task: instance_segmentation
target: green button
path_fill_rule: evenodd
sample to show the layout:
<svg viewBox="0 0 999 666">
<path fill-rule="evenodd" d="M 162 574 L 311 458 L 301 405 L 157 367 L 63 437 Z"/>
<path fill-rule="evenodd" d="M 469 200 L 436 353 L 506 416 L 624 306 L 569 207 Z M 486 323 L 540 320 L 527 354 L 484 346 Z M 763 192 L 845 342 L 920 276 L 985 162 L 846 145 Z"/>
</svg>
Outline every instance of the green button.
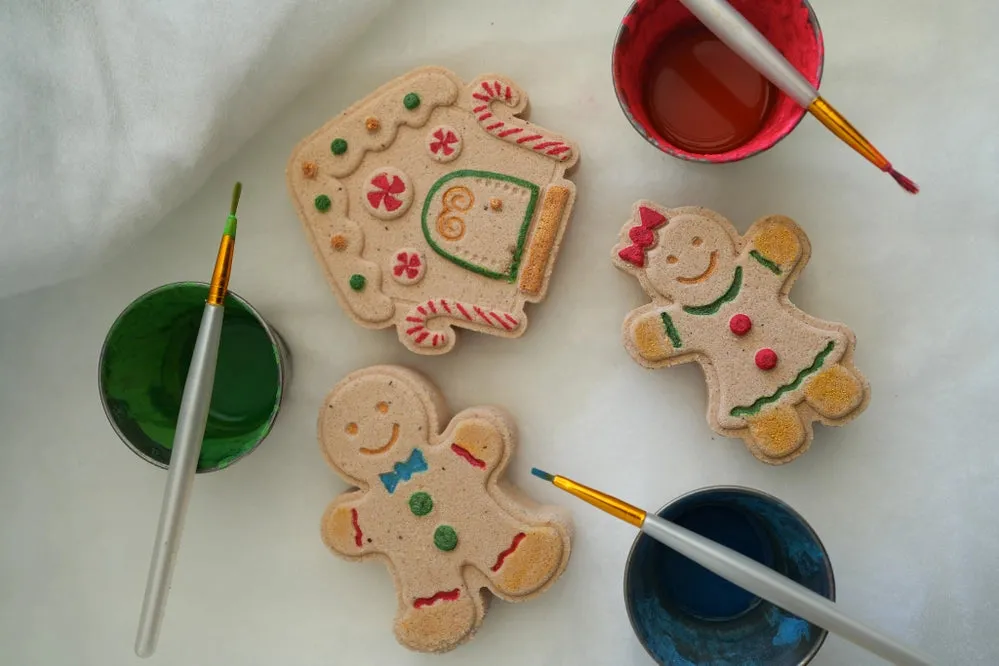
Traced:
<svg viewBox="0 0 999 666">
<path fill-rule="evenodd" d="M 456 531 L 452 527 L 445 525 L 441 525 L 436 528 L 434 535 L 434 543 L 437 548 L 443 551 L 451 551 L 455 549 L 457 545 L 458 539 Z"/>
<path fill-rule="evenodd" d="M 421 491 L 412 494 L 409 499 L 409 506 L 413 514 L 417 516 L 424 516 L 431 512 L 433 505 L 433 500 L 429 494 Z"/>
<path fill-rule="evenodd" d="M 366 284 L 366 279 L 363 275 L 357 274 L 353 274 L 349 279 L 349 284 L 351 288 L 355 291 L 359 291 L 363 290 Z"/>
<path fill-rule="evenodd" d="M 331 201 L 330 197 L 324 194 L 320 194 L 314 198 L 314 204 L 317 210 L 321 212 L 325 212 L 329 210 L 331 206 Z"/>
<path fill-rule="evenodd" d="M 332 141 L 331 146 L 331 152 L 335 155 L 341 155 L 347 151 L 348 146 L 347 141 L 341 138 L 337 138 Z"/>
<path fill-rule="evenodd" d="M 420 105 L 421 101 L 419 95 L 413 92 L 410 92 L 404 96 L 403 103 L 406 109 L 411 110 L 415 109 Z"/>
</svg>

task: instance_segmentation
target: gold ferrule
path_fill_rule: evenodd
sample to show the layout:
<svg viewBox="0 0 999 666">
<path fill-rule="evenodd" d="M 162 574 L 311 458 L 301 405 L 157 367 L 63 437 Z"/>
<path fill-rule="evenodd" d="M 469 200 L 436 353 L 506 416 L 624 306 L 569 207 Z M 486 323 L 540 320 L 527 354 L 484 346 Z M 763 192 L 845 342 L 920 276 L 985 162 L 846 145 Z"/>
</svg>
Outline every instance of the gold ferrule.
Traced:
<svg viewBox="0 0 999 666">
<path fill-rule="evenodd" d="M 574 495 L 596 507 L 616 517 L 637 527 L 641 527 L 646 517 L 645 511 L 612 496 L 578 483 L 567 478 L 559 476 L 555 476 L 552 483 L 556 486 Z"/>
<path fill-rule="evenodd" d="M 891 167 L 889 161 L 857 130 L 834 108 L 821 97 L 817 97 L 808 107 L 808 111 L 833 133 L 881 170 L 886 170 Z"/>
<path fill-rule="evenodd" d="M 207 301 L 208 305 L 222 305 L 226 295 L 231 272 L 231 268 L 234 251 L 234 238 L 229 235 L 224 235 L 221 241 L 216 263 L 213 271 Z"/>
</svg>

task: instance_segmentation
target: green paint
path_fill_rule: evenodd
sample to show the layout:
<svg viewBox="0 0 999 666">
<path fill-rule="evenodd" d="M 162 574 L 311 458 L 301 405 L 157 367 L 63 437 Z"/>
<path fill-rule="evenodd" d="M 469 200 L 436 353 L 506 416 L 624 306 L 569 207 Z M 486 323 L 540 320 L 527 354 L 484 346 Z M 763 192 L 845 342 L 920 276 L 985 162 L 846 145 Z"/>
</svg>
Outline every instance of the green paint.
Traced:
<svg viewBox="0 0 999 666">
<path fill-rule="evenodd" d="M 325 212 L 329 210 L 331 206 L 331 201 L 330 197 L 324 194 L 320 194 L 314 198 L 314 204 L 317 210 L 321 212 Z"/>
<path fill-rule="evenodd" d="M 347 141 L 341 138 L 337 138 L 332 141 L 331 146 L 331 152 L 335 155 L 342 155 L 347 151 L 348 147 Z"/>
<path fill-rule="evenodd" d="M 522 179 L 499 173 L 475 170 L 458 170 L 445 175 L 436 181 L 427 194 L 422 211 L 422 226 L 424 235 L 428 243 L 437 253 L 463 268 L 492 279 L 505 280 L 512 283 L 516 280 L 527 236 L 540 191 L 539 186 Z M 428 220 L 428 212 L 436 194 L 445 183 L 462 177 L 495 179 L 507 182 L 529 190 L 531 194 L 519 233 L 509 269 L 504 273 L 493 271 L 469 262 L 450 253 L 436 242 L 431 235 Z"/>
<path fill-rule="evenodd" d="M 237 223 L 237 219 L 234 214 L 230 214 L 227 219 L 223 234 L 223 235 L 228 236 L 235 237 L 236 233 Z"/>
<path fill-rule="evenodd" d="M 413 514 L 417 516 L 423 516 L 429 514 L 433 507 L 433 500 L 429 494 L 421 491 L 412 494 L 409 499 L 409 506 Z"/>
<path fill-rule="evenodd" d="M 421 101 L 419 95 L 414 92 L 410 92 L 404 96 L 403 100 L 403 104 L 407 110 L 414 110 L 420 105 Z"/>
<path fill-rule="evenodd" d="M 730 411 L 731 416 L 744 416 L 756 414 L 765 406 L 778 400 L 786 393 L 796 390 L 806 377 L 816 372 L 822 365 L 825 359 L 834 347 L 834 342 L 830 341 L 824 349 L 818 353 L 811 365 L 801 370 L 793 381 L 780 387 L 771 396 L 764 396 L 747 406 L 737 406 Z"/>
<path fill-rule="evenodd" d="M 363 275 L 359 274 L 353 274 L 349 279 L 349 286 L 355 291 L 359 291 L 363 290 L 366 284 L 366 279 Z"/>
<path fill-rule="evenodd" d="M 765 257 L 755 249 L 750 251 L 750 256 L 775 274 L 780 276 L 781 271 L 778 265 Z"/>
<path fill-rule="evenodd" d="M 117 318 L 108 335 L 100 367 L 100 387 L 111 421 L 130 445 L 159 464 L 168 466 L 182 394 L 208 292 L 208 285 L 188 282 L 165 285 L 137 299 Z M 279 351 L 261 321 L 232 293 L 227 294 L 215 378 L 205 436 L 198 464 L 198 472 L 223 468 L 249 453 L 269 432 L 280 405 L 282 393 Z"/>
<path fill-rule="evenodd" d="M 456 548 L 458 539 L 456 531 L 451 527 L 446 525 L 442 525 L 437 527 L 434 533 L 434 543 L 437 548 L 443 551 L 451 551 Z"/>
<path fill-rule="evenodd" d="M 677 349 L 682 346 L 682 342 L 678 332 L 670 316 L 667 312 L 663 311 L 661 314 L 661 318 L 664 325 L 665 331 L 673 347 Z"/>
<path fill-rule="evenodd" d="M 742 278 L 742 267 L 737 265 L 733 280 L 728 290 L 721 296 L 711 303 L 700 306 L 683 306 L 683 311 L 693 315 L 712 315 L 718 312 L 724 304 L 733 300 L 736 298 L 741 288 Z"/>
</svg>

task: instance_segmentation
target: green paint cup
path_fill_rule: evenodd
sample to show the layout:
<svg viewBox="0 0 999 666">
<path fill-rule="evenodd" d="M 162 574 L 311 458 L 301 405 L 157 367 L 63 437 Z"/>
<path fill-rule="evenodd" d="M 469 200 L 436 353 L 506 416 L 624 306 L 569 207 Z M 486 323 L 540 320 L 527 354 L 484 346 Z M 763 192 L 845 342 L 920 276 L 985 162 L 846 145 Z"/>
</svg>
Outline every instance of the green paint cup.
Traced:
<svg viewBox="0 0 999 666">
<path fill-rule="evenodd" d="M 155 288 L 132 302 L 115 320 L 105 340 L 99 361 L 99 390 L 105 413 L 121 440 L 141 458 L 163 468 L 168 468 L 182 395 L 209 288 L 208 283 L 178 282 Z M 252 452 L 269 433 L 279 411 L 287 375 L 288 353 L 277 332 L 243 299 L 231 291 L 226 298 L 222 331 L 208 420 L 197 469 L 198 473 L 223 469 Z"/>
</svg>

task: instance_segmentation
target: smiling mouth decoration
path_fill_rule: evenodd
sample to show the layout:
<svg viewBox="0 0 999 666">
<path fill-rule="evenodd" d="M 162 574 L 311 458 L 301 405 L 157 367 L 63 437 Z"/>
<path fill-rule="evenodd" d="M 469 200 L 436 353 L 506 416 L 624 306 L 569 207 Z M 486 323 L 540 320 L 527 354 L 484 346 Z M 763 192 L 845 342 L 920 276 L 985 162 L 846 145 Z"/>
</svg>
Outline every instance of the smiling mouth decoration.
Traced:
<svg viewBox="0 0 999 666">
<path fill-rule="evenodd" d="M 699 275 L 692 277 L 680 277 L 676 278 L 677 281 L 684 284 L 692 284 L 701 282 L 707 279 L 712 274 L 716 267 L 717 263 L 717 251 L 712 251 L 710 255 L 709 263 L 704 272 Z"/>
<path fill-rule="evenodd" d="M 374 449 L 370 449 L 362 447 L 360 449 L 361 453 L 369 455 L 373 455 L 385 452 L 395 444 L 399 437 L 400 427 L 398 423 L 394 423 L 392 429 L 392 433 L 388 441 L 381 447 Z"/>
</svg>

